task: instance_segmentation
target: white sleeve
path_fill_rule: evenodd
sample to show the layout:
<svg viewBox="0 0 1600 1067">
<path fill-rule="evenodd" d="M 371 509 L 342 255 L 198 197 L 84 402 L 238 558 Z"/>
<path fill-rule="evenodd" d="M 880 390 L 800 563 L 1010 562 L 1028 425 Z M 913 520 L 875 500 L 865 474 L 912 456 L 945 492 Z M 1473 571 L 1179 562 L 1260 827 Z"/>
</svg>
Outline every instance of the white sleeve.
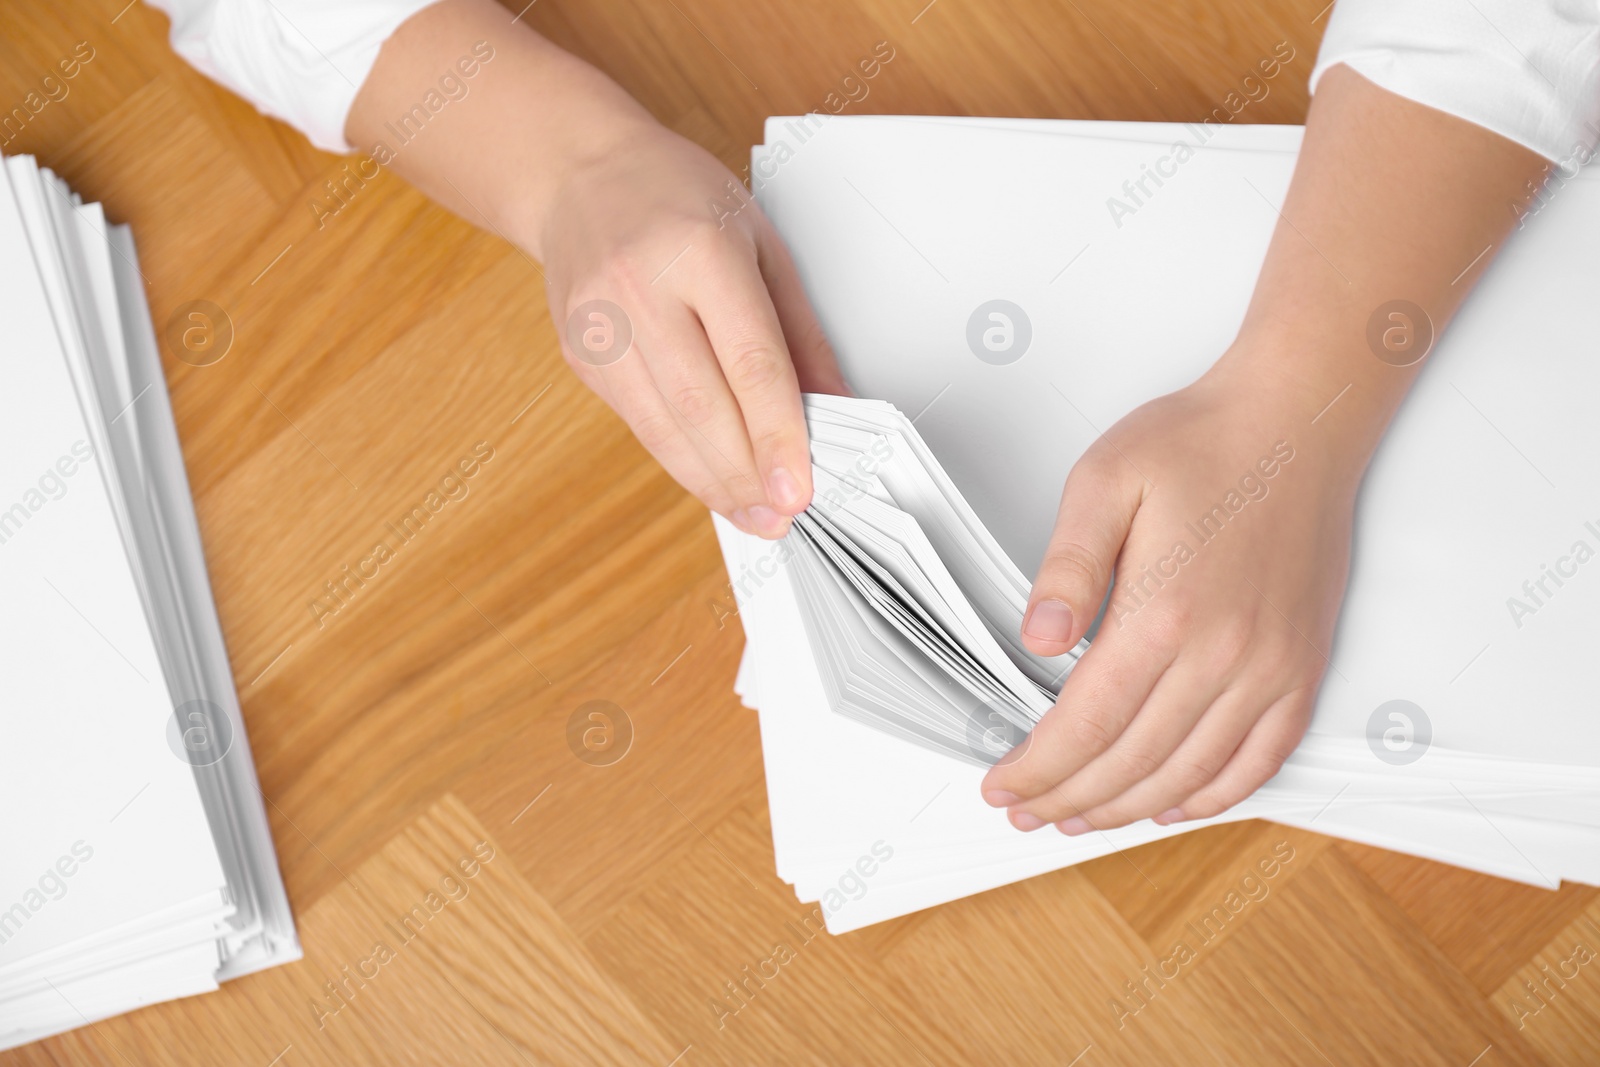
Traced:
<svg viewBox="0 0 1600 1067">
<path fill-rule="evenodd" d="M 1483 126 L 1550 159 L 1573 167 L 1587 161 L 1600 131 L 1600 0 L 1337 0 L 1310 80 L 1313 91 L 1324 70 L 1342 62 L 1386 90 Z"/>
<path fill-rule="evenodd" d="M 303 132 L 317 147 L 336 152 L 351 151 L 343 133 L 346 117 L 383 44 L 402 22 L 436 0 L 147 0 L 171 17 L 170 43 L 176 52 L 202 73 L 253 103 L 260 112 L 282 119 Z"/>
</svg>

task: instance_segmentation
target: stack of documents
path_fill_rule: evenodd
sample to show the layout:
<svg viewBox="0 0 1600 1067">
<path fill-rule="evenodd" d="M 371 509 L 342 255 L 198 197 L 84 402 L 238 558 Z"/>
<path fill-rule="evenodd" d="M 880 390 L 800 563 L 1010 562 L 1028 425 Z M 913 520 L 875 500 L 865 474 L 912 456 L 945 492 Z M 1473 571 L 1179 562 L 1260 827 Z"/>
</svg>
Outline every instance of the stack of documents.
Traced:
<svg viewBox="0 0 1600 1067">
<path fill-rule="evenodd" d="M 0 1048 L 11 1047 L 147 1004 L 211 990 L 222 980 L 300 957 L 203 560 L 202 548 L 131 235 L 28 157 L 12 157 L 0 168 L 0 319 L 7 335 L 0 373 L 0 668 L 6 683 L 0 722 Z"/>
<path fill-rule="evenodd" d="M 816 395 L 805 398 L 815 457 L 816 504 L 796 519 L 791 570 L 811 648 L 823 663 L 822 675 L 833 710 L 925 746 L 986 767 L 1015 745 L 1053 704 L 1056 692 L 1088 641 L 1070 654 L 1049 661 L 1026 650 L 1019 639 L 1029 586 L 963 500 L 906 417 L 886 403 Z"/>
<path fill-rule="evenodd" d="M 1375 459 L 1360 496 L 1350 585 L 1311 730 L 1279 775 L 1243 804 L 1215 819 L 1161 827 L 1148 822 L 1069 839 L 1050 828 L 1023 835 L 978 795 L 984 768 L 1026 735 L 1086 646 L 1051 661 L 1030 655 L 1017 640 L 1031 577 L 1043 556 L 1067 471 L 1098 435 L 1137 405 L 1195 380 L 1235 337 L 1296 159 L 1299 127 L 816 116 L 771 119 L 751 166 L 756 197 L 786 240 L 857 398 L 807 397 L 818 497 L 785 540 L 771 544 L 716 523 L 748 643 L 736 688 L 759 714 L 778 872 L 838 933 L 1215 822 L 1260 817 L 1537 885 L 1600 884 L 1600 662 L 1593 653 L 1600 610 L 1600 427 L 1588 409 L 1600 389 L 1590 310 L 1600 267 L 1587 236 L 1600 227 L 1600 181 L 1586 174 L 1565 181 L 1521 227 L 1437 345 Z M 1297 448 L 1319 440 L 1309 419 Z"/>
</svg>

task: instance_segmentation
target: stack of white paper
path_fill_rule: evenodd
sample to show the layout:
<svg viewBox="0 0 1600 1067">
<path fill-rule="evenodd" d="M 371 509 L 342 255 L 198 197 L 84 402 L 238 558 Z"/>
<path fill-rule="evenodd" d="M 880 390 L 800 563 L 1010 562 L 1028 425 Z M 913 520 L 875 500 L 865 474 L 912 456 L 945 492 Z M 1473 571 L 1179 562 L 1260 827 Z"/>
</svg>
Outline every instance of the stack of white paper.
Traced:
<svg viewBox="0 0 1600 1067">
<path fill-rule="evenodd" d="M 108 226 L 98 204 L 82 204 L 61 180 L 26 157 L 13 157 L 0 169 L 0 319 L 6 326 L 0 385 L 0 670 L 6 688 L 0 712 L 0 1021 L 1 1049 L 150 1003 L 215 989 L 218 981 L 300 957 L 300 951 L 277 865 L 204 566 L 201 545 L 131 236 L 126 226 Z"/>
<path fill-rule="evenodd" d="M 717 523 L 748 642 L 737 688 L 760 714 L 777 868 L 803 901 L 819 901 L 831 930 L 843 931 L 1207 824 L 1141 825 L 1069 839 L 1050 829 L 1022 835 L 978 796 L 983 766 L 1019 738 L 1077 658 L 1035 661 L 1016 644 L 1016 628 L 1070 467 L 1099 433 L 1142 402 L 1191 382 L 1228 346 L 1241 320 L 1294 164 L 1300 128 L 873 117 L 829 118 L 772 118 L 752 160 L 755 194 L 789 244 L 848 381 L 871 402 L 808 397 L 820 497 L 787 540 L 771 545 Z M 1600 426 L 1586 410 L 1600 390 L 1589 309 L 1600 268 L 1586 238 L 1600 223 L 1600 183 L 1586 175 L 1567 182 L 1510 242 L 1434 352 L 1374 462 L 1359 503 L 1352 578 L 1312 728 L 1282 773 L 1218 821 L 1263 817 L 1539 885 L 1600 881 L 1600 670 L 1591 649 L 1600 631 Z"/>
</svg>

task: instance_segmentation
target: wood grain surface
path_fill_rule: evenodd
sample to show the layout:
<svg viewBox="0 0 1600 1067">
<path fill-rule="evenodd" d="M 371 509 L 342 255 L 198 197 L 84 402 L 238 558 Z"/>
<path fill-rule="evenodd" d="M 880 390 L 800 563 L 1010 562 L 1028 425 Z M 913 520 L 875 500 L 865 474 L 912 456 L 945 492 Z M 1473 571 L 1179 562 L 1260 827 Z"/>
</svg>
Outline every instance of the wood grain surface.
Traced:
<svg viewBox="0 0 1600 1067">
<path fill-rule="evenodd" d="M 809 911 L 774 874 L 756 719 L 730 692 L 742 641 L 708 519 L 562 366 L 536 267 L 514 249 L 444 212 L 385 172 L 328 215 L 326 185 L 346 165 L 202 78 L 169 52 L 165 15 L 127 0 L 0 0 L 0 107 L 16 105 L 82 41 L 94 50 L 66 95 L 4 133 L 6 153 L 33 153 L 136 232 L 157 327 L 192 299 L 224 308 L 236 334 L 225 359 L 203 367 L 163 353 L 234 671 L 307 959 L 183 1002 L 157 1006 L 0 1056 L 8 1065 L 701 1064 L 1592 1064 L 1600 1062 L 1600 963 L 1600 900 L 1586 887 L 1550 893 L 1264 823 L 1197 832 L 837 938 L 803 925 Z M 1324 0 L 1017 0 L 536 0 L 520 18 L 612 74 L 660 118 L 741 171 L 765 116 L 818 109 L 880 40 L 896 50 L 852 111 L 1194 121 L 1213 111 L 1282 40 L 1297 56 L 1236 122 L 1301 122 Z M 632 721 L 632 749 L 609 767 L 578 760 L 566 740 L 569 716 L 594 699 L 614 701 Z M 1271 856 L 1284 857 L 1266 895 L 1208 930 L 1172 979 L 1171 945 Z M 466 459 L 475 474 L 409 541 L 390 531 Z M 396 549 L 371 579 L 344 581 L 380 540 Z M 782 944 L 793 958 L 762 984 L 747 979 Z"/>
</svg>

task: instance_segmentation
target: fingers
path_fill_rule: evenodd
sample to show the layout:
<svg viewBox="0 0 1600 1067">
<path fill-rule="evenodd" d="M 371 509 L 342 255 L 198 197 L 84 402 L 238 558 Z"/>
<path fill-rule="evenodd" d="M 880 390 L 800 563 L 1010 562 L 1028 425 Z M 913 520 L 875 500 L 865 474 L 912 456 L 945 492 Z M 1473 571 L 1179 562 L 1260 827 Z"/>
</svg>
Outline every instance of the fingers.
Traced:
<svg viewBox="0 0 1600 1067">
<path fill-rule="evenodd" d="M 672 478 L 712 510 L 732 520 L 737 510 L 734 498 L 700 455 L 677 416 L 667 405 L 648 374 L 619 373 L 613 368 L 592 367 L 575 362 L 580 376 L 628 425 L 642 445 L 651 453 Z"/>
<path fill-rule="evenodd" d="M 1095 816 L 1100 806 L 1144 787 L 1143 783 L 1164 776 L 1169 759 L 1186 744 L 1187 738 L 1221 693 L 1225 684 L 1204 656 L 1191 656 L 1174 664 L 1161 677 L 1129 725 L 1108 748 L 1048 791 L 1013 808 L 1013 822 L 1020 813 L 1030 817 L 1022 821 L 1037 825 L 1085 816 L 1096 829 L 1103 825 Z M 1213 773 L 1218 770 L 1249 727 L 1245 723 L 1217 758 Z M 1197 782 L 1188 790 L 1174 795 L 1164 806 L 1152 809 L 1147 815 L 1165 811 L 1204 782 Z"/>
<path fill-rule="evenodd" d="M 1317 685 L 1311 684 L 1283 696 L 1258 720 L 1218 774 L 1208 783 L 1170 809 L 1157 816 L 1156 821 L 1165 824 L 1217 815 L 1245 799 L 1274 776 L 1296 748 L 1310 721 L 1313 710 Z"/>
<path fill-rule="evenodd" d="M 1280 696 L 1262 713 L 1263 696 L 1258 688 L 1240 687 L 1226 691 L 1206 713 L 1192 733 L 1157 771 L 1109 801 L 1083 810 L 1056 823 L 1061 832 L 1073 836 L 1093 830 L 1113 829 L 1149 818 L 1161 825 L 1219 815 L 1248 797 L 1275 775 L 1297 744 L 1311 715 L 1314 687 Z"/>
<path fill-rule="evenodd" d="M 801 391 L 848 395 L 853 393 L 839 370 L 834 352 L 825 335 L 802 285 L 788 249 L 768 223 L 757 238 L 758 265 L 764 278 L 785 337 Z"/>
<path fill-rule="evenodd" d="M 773 298 L 753 255 L 726 256 L 699 278 L 690 297 L 742 419 L 742 426 L 767 503 L 784 517 L 799 514 L 810 502 L 812 490 L 810 455 L 799 382 Z"/>
<path fill-rule="evenodd" d="M 1104 598 L 1116 561 L 1142 499 L 1143 480 L 1131 478 L 1126 462 L 1103 439 L 1075 464 L 1067 479 L 1054 532 L 1033 586 L 1021 633 L 1027 647 L 1038 655 L 1055 656 L 1071 650 L 1087 631 Z"/>
<path fill-rule="evenodd" d="M 1036 798 L 1060 784 L 1106 750 L 1121 736 L 1173 660 L 1173 654 L 1144 642 L 1126 639 L 1095 643 L 1069 677 L 1055 706 L 1045 714 L 1020 747 L 1020 756 L 1004 759 L 989 770 L 980 788 L 990 804 L 1013 806 Z M 1012 818 L 1021 829 L 1042 825 L 1042 820 Z"/>
<path fill-rule="evenodd" d="M 1272 697 L 1254 685 L 1241 685 L 1222 692 L 1203 713 L 1193 730 L 1153 772 L 1112 797 L 1082 801 L 1083 810 L 1056 825 L 1062 832 L 1073 836 L 1091 829 L 1109 829 L 1165 814 L 1214 780 L 1252 728 Z"/>
<path fill-rule="evenodd" d="M 807 388 L 842 391 L 837 367 L 780 241 L 743 233 L 722 236 L 685 261 L 664 284 L 637 285 L 630 301 L 632 350 L 615 361 L 567 358 L 587 384 L 603 393 L 672 476 L 711 507 L 747 530 L 772 539 L 786 534 L 792 516 L 806 509 L 812 496 L 811 462 L 802 400 L 800 370 L 805 372 Z M 803 366 L 792 361 L 787 336 L 796 338 Z M 771 293 L 765 269 L 779 292 Z"/>
<path fill-rule="evenodd" d="M 641 327 L 639 342 L 642 359 L 660 395 L 684 425 L 689 441 L 734 501 L 733 519 L 740 525 L 767 537 L 779 537 L 788 531 L 788 515 L 772 508 L 747 434 L 746 419 L 700 323 L 688 308 L 679 303 L 657 308 L 649 321 Z M 799 403 L 798 393 L 791 380 L 790 388 L 796 408 Z"/>
</svg>

